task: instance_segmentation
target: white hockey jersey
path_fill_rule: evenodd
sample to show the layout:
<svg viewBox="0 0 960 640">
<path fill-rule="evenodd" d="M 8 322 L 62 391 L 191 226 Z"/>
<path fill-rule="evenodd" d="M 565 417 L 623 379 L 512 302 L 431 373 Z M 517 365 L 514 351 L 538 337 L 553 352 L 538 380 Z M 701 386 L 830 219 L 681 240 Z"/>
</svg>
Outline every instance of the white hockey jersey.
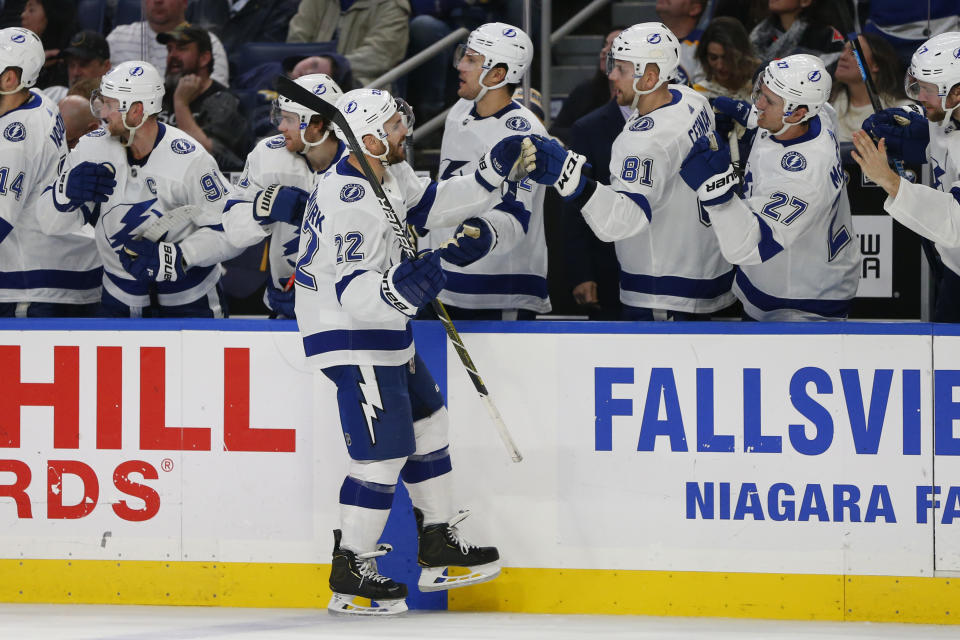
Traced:
<svg viewBox="0 0 960 640">
<path fill-rule="evenodd" d="M 885 199 L 884 207 L 895 219 L 922 236 L 935 242 L 936 248 L 944 264 L 953 272 L 960 275 L 960 129 L 956 120 L 952 119 L 942 127 L 937 123 L 929 123 L 930 141 L 927 152 L 932 184 L 928 186 L 912 183 L 901 177 L 897 197 Z"/>
<path fill-rule="evenodd" d="M 321 172 L 312 166 L 305 155 L 288 151 L 285 146 L 283 136 L 279 135 L 261 140 L 248 155 L 245 166 L 237 185 L 238 194 L 231 194 L 231 198 L 241 198 L 245 201 L 234 205 L 224 212 L 223 223 L 228 240 L 234 245 L 242 247 L 250 246 L 269 236 L 271 240 L 269 250 L 270 286 L 282 291 L 293 274 L 299 252 L 299 226 L 278 222 L 260 226 L 252 217 L 252 201 L 257 192 L 272 184 L 297 187 L 311 193 Z M 330 166 L 335 165 L 346 151 L 346 147 L 341 141 Z M 264 302 L 269 307 L 265 293 Z"/>
<path fill-rule="evenodd" d="M 738 267 L 733 288 L 749 316 L 757 320 L 783 321 L 841 319 L 846 317 L 858 287 L 861 256 L 854 233 L 836 136 L 819 114 L 810 120 L 809 131 L 797 138 L 782 143 L 764 129 L 757 134 L 745 168 L 744 199 L 734 198 L 720 205 L 707 207 L 725 256 Z"/>
<path fill-rule="evenodd" d="M 525 179 L 519 183 L 517 198 L 531 214 L 526 232 L 513 238 L 498 237 L 496 249 L 465 268 L 443 261 L 443 267 L 448 276 L 447 286 L 440 296 L 442 302 L 465 309 L 524 309 L 544 314 L 551 310 L 547 284 L 547 251 L 544 231 L 543 204 L 546 187 Z M 446 118 L 438 176 L 438 180 L 474 173 L 483 154 L 500 140 L 511 135 L 548 134 L 538 119 L 528 109 L 513 101 L 498 113 L 485 117 L 478 116 L 472 101 L 461 99 L 451 109 Z M 427 240 L 421 246 L 437 246 L 454 235 L 455 228 L 432 229 Z"/>
<path fill-rule="evenodd" d="M 670 310 L 702 314 L 715 312 L 733 303 L 734 297 L 730 290 L 734 272 L 730 264 L 723 258 L 716 238 L 694 192 L 679 177 L 680 166 L 695 141 L 714 127 L 714 115 L 707 99 L 688 86 L 670 85 L 671 102 L 643 116 L 634 112 L 614 142 L 611 154 L 609 187 L 598 184 L 594 193 L 582 208 L 584 219 L 602 241 L 614 241 L 620 268 L 620 301 L 632 307 Z"/>
<path fill-rule="evenodd" d="M 0 262 L 0 302 L 39 302 L 81 304 L 94 303 L 100 299 L 101 263 L 93 237 L 93 230 L 88 226 L 62 236 L 52 237 L 41 230 L 36 211 L 45 188 L 56 179 L 67 152 L 64 126 L 56 105 L 39 92 L 31 90 L 29 99 L 23 105 L 0 116 Z"/>
<path fill-rule="evenodd" d="M 296 316 L 308 363 L 317 368 L 346 364 L 369 365 L 399 365 L 408 361 L 414 354 L 413 337 L 408 318 L 381 297 L 382 273 L 401 259 L 400 245 L 370 185 L 361 172 L 351 166 L 347 155 L 319 178 L 309 201 L 301 228 L 300 253 L 296 271 Z M 400 220 L 418 227 L 453 226 L 482 212 L 499 237 L 519 233 L 519 222 L 509 214 L 490 210 L 500 198 L 499 191 L 488 192 L 472 175 L 453 178 L 437 183 L 418 178 L 410 165 L 404 162 L 387 167 L 382 186 Z"/>
<path fill-rule="evenodd" d="M 126 148 L 102 128 L 85 135 L 68 156 L 59 182 L 65 179 L 71 169 L 84 161 L 110 164 L 114 167 L 117 185 L 107 201 L 97 205 L 87 203 L 81 206 L 98 214 L 95 231 L 96 241 L 104 267 L 103 286 L 114 298 L 131 307 L 149 306 L 152 284 L 138 281 L 123 268 L 118 256 L 125 242 L 140 235 L 166 213 L 185 205 L 202 205 L 206 207 L 192 221 L 173 230 L 163 239 L 179 243 L 188 268 L 185 276 L 175 281 L 155 283 L 158 301 L 163 306 L 176 306 L 190 303 L 205 295 L 216 286 L 222 272 L 219 262 L 237 254 L 240 250 L 228 243 L 221 227 L 222 203 L 229 193 L 228 183 L 212 158 L 194 138 L 174 127 L 158 123 L 159 131 L 153 151 L 141 161 L 133 161 Z M 57 204 L 54 197 L 55 184 L 44 192 L 41 223 L 47 233 L 65 233 L 82 227 L 85 221 L 80 209 L 70 210 Z"/>
</svg>

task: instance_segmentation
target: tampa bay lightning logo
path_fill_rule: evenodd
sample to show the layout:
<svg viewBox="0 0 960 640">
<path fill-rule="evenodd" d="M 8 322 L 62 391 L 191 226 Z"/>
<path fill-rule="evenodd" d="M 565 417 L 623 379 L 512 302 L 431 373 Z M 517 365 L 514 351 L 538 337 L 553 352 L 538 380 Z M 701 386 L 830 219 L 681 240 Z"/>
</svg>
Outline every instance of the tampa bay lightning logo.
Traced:
<svg viewBox="0 0 960 640">
<path fill-rule="evenodd" d="M 956 59 L 960 59 L 960 48 L 958 48 L 953 51 L 953 57 Z"/>
<path fill-rule="evenodd" d="M 651 44 L 657 44 L 661 42 L 661 35 L 658 33 L 654 33 L 647 36 L 647 42 Z"/>
<path fill-rule="evenodd" d="M 807 166 L 807 162 L 804 156 L 798 152 L 794 151 L 785 153 L 781 160 L 781 164 L 782 168 L 788 171 L 797 172 L 804 170 Z"/>
<path fill-rule="evenodd" d="M 320 96 L 323 95 L 327 92 L 327 88 L 325 84 L 321 83 L 314 87 L 313 91 L 314 95 Z"/>
<path fill-rule="evenodd" d="M 348 103 L 344 109 L 345 113 L 351 114 L 352 113 L 356 110 L 358 106 L 356 101 L 352 101 Z"/>
<path fill-rule="evenodd" d="M 131 68 L 128 75 L 132 76 L 136 76 L 134 77 L 142 76 L 144 73 L 144 68 L 139 66 Z"/>
<path fill-rule="evenodd" d="M 345 202 L 354 202 L 360 200 L 365 195 L 365 190 L 363 186 L 354 182 L 343 187 L 340 192 L 340 199 Z"/>
<path fill-rule="evenodd" d="M 85 135 L 88 137 L 101 137 L 107 134 L 107 131 L 101 127 Z"/>
<path fill-rule="evenodd" d="M 530 131 L 531 126 L 528 120 L 519 116 L 515 116 L 506 120 L 505 124 L 507 128 L 517 131 Z"/>
<path fill-rule="evenodd" d="M 776 66 L 781 69 L 785 69 L 789 68 L 789 63 L 785 61 L 781 60 L 776 62 Z"/>
<path fill-rule="evenodd" d="M 265 146 L 270 149 L 277 149 L 281 148 L 285 146 L 285 140 L 282 134 L 274 137 L 267 140 Z"/>
<path fill-rule="evenodd" d="M 195 145 L 186 139 L 178 138 L 171 142 L 171 149 L 178 154 L 186 154 L 190 153 L 196 149 Z"/>
<path fill-rule="evenodd" d="M 647 131 L 653 128 L 655 123 L 653 119 L 645 116 L 640 118 L 634 122 L 630 125 L 629 130 L 636 132 Z"/>
<path fill-rule="evenodd" d="M 507 28 L 502 31 L 502 32 L 504 36 L 509 37 L 515 37 L 517 33 L 515 29 L 511 28 Z"/>
<path fill-rule="evenodd" d="M 19 122 L 13 122 L 5 127 L 3 134 L 4 138 L 11 142 L 18 142 L 23 141 L 26 137 L 26 130 L 23 124 Z"/>
<path fill-rule="evenodd" d="M 19 44 L 26 42 L 26 38 L 24 34 L 18 33 L 14 35 L 13 35 L 11 39 L 12 42 Z"/>
<path fill-rule="evenodd" d="M 819 70 L 812 70 L 807 76 L 808 80 L 812 82 L 816 82 L 821 79 L 821 74 Z"/>
</svg>

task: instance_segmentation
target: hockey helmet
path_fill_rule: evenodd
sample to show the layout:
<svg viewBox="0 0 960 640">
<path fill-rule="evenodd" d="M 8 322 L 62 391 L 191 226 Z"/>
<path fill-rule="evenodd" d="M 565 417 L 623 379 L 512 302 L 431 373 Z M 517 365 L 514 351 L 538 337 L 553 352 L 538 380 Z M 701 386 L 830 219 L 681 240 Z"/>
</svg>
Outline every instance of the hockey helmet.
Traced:
<svg viewBox="0 0 960 640">
<path fill-rule="evenodd" d="M 606 68 L 608 76 L 613 70 L 616 60 L 623 60 L 634 63 L 634 76 L 633 88 L 636 93 L 631 107 L 635 108 L 640 95 L 652 93 L 663 84 L 674 79 L 679 65 L 679 41 L 664 24 L 656 22 L 648 22 L 634 25 L 621 32 L 614 40 L 607 55 Z M 660 78 L 654 87 L 646 91 L 641 91 L 637 84 L 649 63 L 657 64 Z"/>
<path fill-rule="evenodd" d="M 409 135 L 413 128 L 414 118 L 412 109 L 404 100 L 392 97 L 386 90 L 362 88 L 350 91 L 344 94 L 337 103 L 337 107 L 344 117 L 360 144 L 365 135 L 372 135 L 386 145 L 387 151 L 375 157 L 385 162 L 389 149 L 387 122 L 397 113 L 401 113 L 401 121 L 407 129 Z M 345 134 L 338 126 L 334 125 L 334 131 L 338 138 L 349 144 Z"/>
<path fill-rule="evenodd" d="M 99 104 L 94 106 L 94 101 L 106 97 L 118 100 L 120 104 L 118 110 L 125 114 L 135 102 L 142 103 L 145 117 L 158 113 L 162 110 L 162 100 L 165 92 L 163 79 L 153 65 L 144 61 L 128 61 L 115 66 L 102 77 L 100 87 L 91 97 L 91 104 L 94 109 L 94 115 L 99 116 Z"/>
<path fill-rule="evenodd" d="M 832 80 L 823 63 L 818 57 L 807 54 L 795 54 L 769 63 L 760 77 L 756 81 L 753 92 L 753 103 L 756 104 L 762 92 L 761 85 L 765 87 L 784 100 L 783 113 L 784 127 L 773 134 L 781 134 L 789 127 L 806 121 L 817 115 L 824 104 L 828 102 L 831 92 Z M 791 116 L 799 107 L 805 107 L 808 111 L 800 121 L 788 124 L 784 121 Z"/>
<path fill-rule="evenodd" d="M 8 68 L 15 67 L 20 69 L 20 85 L 12 91 L 3 93 L 16 93 L 22 89 L 32 87 L 36 82 L 40 71 L 45 61 L 45 52 L 39 37 L 31 31 L 18 27 L 11 27 L 0 30 L 0 72 L 6 71 Z"/>
<path fill-rule="evenodd" d="M 522 30 L 505 23 L 494 22 L 481 25 L 470 33 L 466 43 L 458 46 L 453 61 L 455 69 L 463 57 L 471 50 L 483 56 L 482 69 L 479 79 L 481 90 L 474 101 L 479 101 L 488 90 L 511 84 L 517 84 L 521 82 L 533 60 L 533 44 L 529 36 Z M 506 75 L 502 82 L 489 88 L 482 83 L 489 71 L 500 64 L 506 65 Z"/>
<path fill-rule="evenodd" d="M 934 36 L 921 45 L 913 55 L 904 83 L 907 96 L 919 101 L 922 92 L 939 95 L 941 103 L 941 107 L 946 113 L 943 123 L 948 122 L 955 107 L 948 109 L 946 105 L 947 97 L 952 87 L 960 82 L 960 32 L 948 32 Z"/>
<path fill-rule="evenodd" d="M 273 102 L 271 112 L 271 122 L 278 127 L 283 117 L 283 112 L 291 113 L 296 116 L 301 140 L 307 150 L 326 141 L 332 126 L 328 123 L 324 135 L 319 141 L 310 142 L 305 139 L 304 132 L 313 116 L 321 114 L 280 94 Z M 294 82 L 330 104 L 335 106 L 343 92 L 334 80 L 325 74 L 309 74 L 297 78 Z"/>
</svg>

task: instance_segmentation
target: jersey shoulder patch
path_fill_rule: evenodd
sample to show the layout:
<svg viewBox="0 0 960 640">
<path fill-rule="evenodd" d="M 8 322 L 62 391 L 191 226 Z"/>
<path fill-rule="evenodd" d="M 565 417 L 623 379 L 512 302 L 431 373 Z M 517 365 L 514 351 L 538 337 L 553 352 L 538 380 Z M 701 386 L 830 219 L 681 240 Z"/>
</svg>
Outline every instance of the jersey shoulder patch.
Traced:
<svg viewBox="0 0 960 640">
<path fill-rule="evenodd" d="M 788 151 L 781 159 L 781 167 L 787 171 L 796 172 L 804 170 L 807 165 L 807 160 L 802 154 L 796 151 Z"/>
<path fill-rule="evenodd" d="M 281 148 L 285 146 L 285 140 L 283 135 L 278 135 L 265 140 L 265 147 L 269 149 L 277 149 Z"/>
<path fill-rule="evenodd" d="M 193 143 L 186 139 L 182 138 L 177 138 L 172 141 L 170 146 L 174 153 L 181 154 L 188 154 L 194 151 L 196 147 Z"/>
<path fill-rule="evenodd" d="M 91 137 L 95 138 L 98 137 L 102 137 L 107 134 L 107 131 L 102 127 L 92 131 L 88 133 L 85 137 Z"/>
<path fill-rule="evenodd" d="M 644 116 L 637 119 L 629 125 L 629 130 L 636 132 L 647 131 L 653 128 L 655 123 L 652 117 Z"/>
<path fill-rule="evenodd" d="M 3 135 L 5 139 L 11 142 L 19 142 L 25 140 L 26 136 L 26 127 L 20 122 L 12 122 L 4 128 Z"/>
<path fill-rule="evenodd" d="M 532 128 L 530 122 L 525 118 L 521 116 L 513 116 L 506 119 L 505 126 L 509 129 L 517 131 L 528 131 Z"/>
<path fill-rule="evenodd" d="M 340 199 L 344 202 L 350 203 L 351 202 L 355 202 L 363 198 L 365 194 L 365 189 L 362 184 L 354 183 L 349 183 L 340 189 Z"/>
</svg>

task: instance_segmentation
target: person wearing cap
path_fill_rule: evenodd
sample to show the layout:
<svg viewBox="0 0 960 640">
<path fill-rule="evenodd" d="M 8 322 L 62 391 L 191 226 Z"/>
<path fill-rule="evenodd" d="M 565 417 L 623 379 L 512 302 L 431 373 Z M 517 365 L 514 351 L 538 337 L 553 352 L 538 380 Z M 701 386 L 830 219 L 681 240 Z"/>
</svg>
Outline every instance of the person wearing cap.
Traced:
<svg viewBox="0 0 960 640">
<path fill-rule="evenodd" d="M 357 85 L 365 86 L 400 63 L 406 54 L 409 37 L 410 4 L 408 0 L 380 0 L 376 2 L 342 2 L 338 0 L 301 0 L 296 15 L 290 20 L 287 42 L 320 42 L 337 41 L 336 51 L 349 60 Z M 312 69 L 309 73 L 324 73 L 335 76 L 330 69 Z"/>
<path fill-rule="evenodd" d="M 130 60 L 144 60 L 151 63 L 161 74 L 165 73 L 167 51 L 164 45 L 156 41 L 156 36 L 161 33 L 169 32 L 186 21 L 185 14 L 189 0 L 144 0 L 143 5 L 144 21 L 116 26 L 107 36 L 114 65 Z M 214 64 L 213 78 L 225 86 L 230 85 L 228 57 L 223 45 L 216 35 L 210 34 Z"/>
<path fill-rule="evenodd" d="M 53 86 L 43 90 L 52 100 L 59 102 L 66 96 L 70 88 L 74 87 L 79 80 L 87 78 L 95 79 L 99 85 L 99 80 L 111 67 L 109 46 L 103 35 L 91 30 L 84 30 L 73 35 L 68 46 L 60 54 L 67 64 L 68 86 Z"/>
<path fill-rule="evenodd" d="M 240 171 L 244 163 L 242 159 L 248 150 L 245 117 L 241 114 L 239 100 L 229 89 L 210 77 L 214 67 L 210 34 L 204 29 L 184 23 L 170 31 L 157 35 L 157 41 L 166 45 L 168 51 L 165 80 L 166 90 L 158 120 L 169 123 L 190 134 L 213 156 L 223 171 Z"/>
</svg>

